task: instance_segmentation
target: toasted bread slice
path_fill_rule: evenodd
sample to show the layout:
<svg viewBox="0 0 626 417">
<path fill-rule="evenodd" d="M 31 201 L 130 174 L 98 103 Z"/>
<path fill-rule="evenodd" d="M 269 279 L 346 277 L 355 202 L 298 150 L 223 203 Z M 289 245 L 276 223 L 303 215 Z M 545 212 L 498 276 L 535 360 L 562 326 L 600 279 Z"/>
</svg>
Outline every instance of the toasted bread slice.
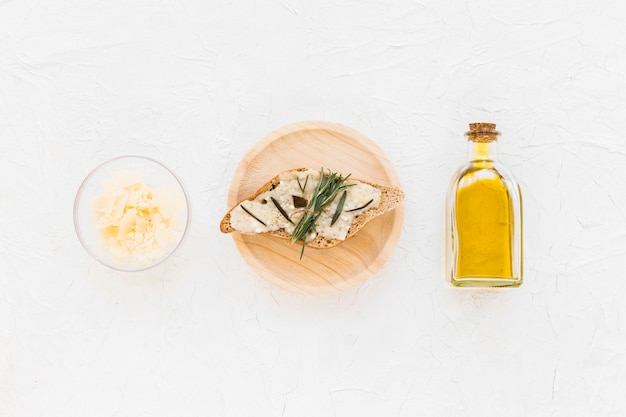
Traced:
<svg viewBox="0 0 626 417">
<path fill-rule="evenodd" d="M 261 187 L 251 196 L 242 201 L 229 210 L 220 222 L 220 230 L 224 233 L 238 232 L 245 233 L 264 233 L 285 239 L 291 239 L 291 231 L 297 218 L 298 209 L 289 200 L 291 196 L 280 196 L 271 194 L 280 191 L 284 194 L 294 190 L 293 186 L 288 189 L 287 181 L 294 182 L 293 177 L 298 178 L 298 188 L 294 188 L 298 194 L 301 189 L 303 195 L 313 189 L 319 180 L 319 172 L 304 168 L 299 168 L 286 171 L 274 177 Z M 341 216 L 344 223 L 340 221 L 331 226 L 330 219 L 337 208 L 338 195 L 333 204 L 328 210 L 330 214 L 325 226 L 321 225 L 317 227 L 318 233 L 309 237 L 306 243 L 308 247 L 319 248 L 329 248 L 337 245 L 358 233 L 370 220 L 399 206 L 404 201 L 404 192 L 398 187 L 379 185 L 366 181 L 349 178 L 348 183 L 359 186 L 353 188 L 348 186 L 348 193 L 353 192 L 354 196 L 346 201 Z M 253 225 L 248 224 L 239 228 L 233 225 L 233 210 L 238 210 L 240 217 L 245 210 L 245 218 Z M 285 213 L 281 213 L 276 203 L 269 202 L 273 195 L 282 202 L 281 209 Z M 254 207 L 260 210 L 264 216 L 254 214 Z M 306 184 L 311 177 L 312 183 Z M 253 208 L 246 209 L 245 204 Z M 373 197 L 369 203 L 370 197 L 369 192 Z"/>
</svg>

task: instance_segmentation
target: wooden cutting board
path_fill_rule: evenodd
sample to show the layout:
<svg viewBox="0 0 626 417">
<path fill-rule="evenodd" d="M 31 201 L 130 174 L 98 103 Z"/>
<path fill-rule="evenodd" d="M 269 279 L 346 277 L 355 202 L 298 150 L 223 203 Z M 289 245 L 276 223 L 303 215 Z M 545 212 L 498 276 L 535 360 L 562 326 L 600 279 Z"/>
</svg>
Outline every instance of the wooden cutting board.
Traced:
<svg viewBox="0 0 626 417">
<path fill-rule="evenodd" d="M 394 210 L 372 220 L 355 236 L 337 246 L 327 249 L 306 248 L 303 258 L 299 258 L 301 246 L 285 240 L 265 235 L 245 235 L 236 232 L 232 234 L 236 246 L 247 263 L 263 278 L 288 291 L 313 295 L 329 294 L 350 289 L 363 283 L 378 271 L 388 259 L 398 240 L 403 224 L 404 210 L 402 205 Z M 400 186 L 399 179 L 390 161 L 373 141 L 349 127 L 324 121 L 304 121 L 282 127 L 266 135 L 246 153 L 236 170 L 229 189 L 228 200 L 228 209 L 255 193 L 257 189 L 282 171 L 300 167 L 318 170 L 322 167 L 344 175 L 352 174 L 352 178 L 365 180 L 384 185 Z"/>
</svg>

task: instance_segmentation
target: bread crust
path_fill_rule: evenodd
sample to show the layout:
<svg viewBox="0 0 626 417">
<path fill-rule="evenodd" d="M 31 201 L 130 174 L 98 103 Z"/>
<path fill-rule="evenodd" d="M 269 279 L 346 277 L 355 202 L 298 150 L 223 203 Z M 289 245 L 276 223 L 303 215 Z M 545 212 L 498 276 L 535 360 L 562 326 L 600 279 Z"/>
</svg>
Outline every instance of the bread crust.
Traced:
<svg viewBox="0 0 626 417">
<path fill-rule="evenodd" d="M 355 216 L 344 240 L 318 236 L 306 243 L 307 246 L 320 249 L 333 247 L 347 240 L 356 234 L 372 219 L 394 209 L 402 203 L 404 199 L 404 193 L 401 188 L 381 185 L 358 179 L 350 178 L 351 181 L 356 181 L 367 184 L 380 190 L 381 194 L 381 200 L 378 206 L 367 210 Z M 241 201 L 230 209 L 221 220 L 220 225 L 220 231 L 223 233 L 230 233 L 238 231 L 232 227 L 230 219 L 232 210 L 245 201 L 253 200 L 259 195 L 276 187 L 280 182 L 279 178 L 282 172 L 271 179 L 261 187 L 252 195 Z M 272 231 L 261 233 L 289 240 L 292 236 L 283 229 Z M 296 168 L 285 172 L 295 172 L 306 171 L 308 168 Z"/>
</svg>

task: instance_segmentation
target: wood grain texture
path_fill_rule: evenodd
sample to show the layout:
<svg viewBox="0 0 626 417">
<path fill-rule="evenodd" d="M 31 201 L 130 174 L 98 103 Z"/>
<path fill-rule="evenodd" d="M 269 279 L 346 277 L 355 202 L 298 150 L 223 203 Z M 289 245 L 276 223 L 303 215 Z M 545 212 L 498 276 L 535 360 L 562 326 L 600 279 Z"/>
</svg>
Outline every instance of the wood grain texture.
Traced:
<svg viewBox="0 0 626 417">
<path fill-rule="evenodd" d="M 299 260 L 300 246 L 281 239 L 265 235 L 232 234 L 236 246 L 248 264 L 263 278 L 288 291 L 313 295 L 329 294 L 350 289 L 363 283 L 378 271 L 385 263 L 396 245 L 401 232 L 404 214 L 403 204 L 395 209 L 372 220 L 355 236 L 334 248 L 326 249 L 307 248 L 303 258 Z M 383 185 L 400 186 L 400 181 L 390 161 L 373 141 L 349 127 L 324 121 L 304 121 L 284 126 L 268 134 L 247 152 L 237 168 L 230 185 L 227 204 L 229 208 L 251 195 L 268 180 L 284 170 L 302 167 L 316 169 L 323 168 Z"/>
</svg>

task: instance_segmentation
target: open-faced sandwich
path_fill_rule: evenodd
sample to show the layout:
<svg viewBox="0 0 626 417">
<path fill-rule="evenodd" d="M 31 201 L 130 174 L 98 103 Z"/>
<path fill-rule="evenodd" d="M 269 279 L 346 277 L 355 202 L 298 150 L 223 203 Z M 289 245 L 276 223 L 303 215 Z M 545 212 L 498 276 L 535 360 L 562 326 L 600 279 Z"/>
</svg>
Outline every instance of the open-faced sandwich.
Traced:
<svg viewBox="0 0 626 417">
<path fill-rule="evenodd" d="M 301 258 L 306 246 L 317 248 L 330 248 L 343 242 L 354 235 L 365 226 L 368 221 L 398 206 L 404 199 L 404 191 L 397 187 L 379 185 L 345 176 L 322 169 L 319 171 L 303 168 L 285 171 L 274 177 L 252 195 L 229 210 L 221 221 L 220 230 L 224 233 L 237 232 L 249 234 L 265 233 L 290 240 L 293 243 L 300 242 L 302 246 Z"/>
</svg>

